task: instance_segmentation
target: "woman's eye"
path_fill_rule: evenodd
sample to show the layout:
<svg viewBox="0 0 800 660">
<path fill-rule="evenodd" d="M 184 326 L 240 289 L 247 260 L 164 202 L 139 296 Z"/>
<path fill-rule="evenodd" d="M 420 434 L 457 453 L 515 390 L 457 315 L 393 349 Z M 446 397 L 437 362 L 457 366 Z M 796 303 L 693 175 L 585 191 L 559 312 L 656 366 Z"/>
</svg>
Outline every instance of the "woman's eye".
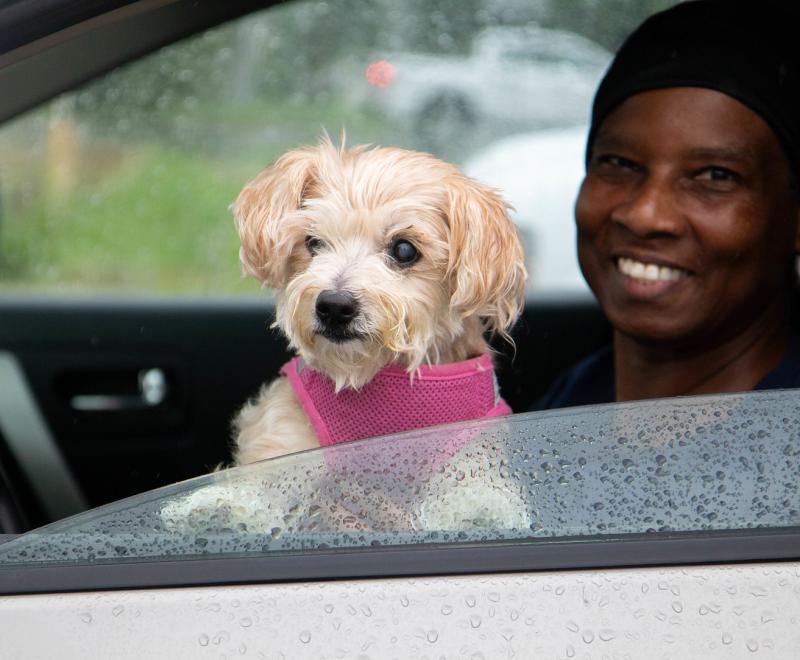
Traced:
<svg viewBox="0 0 800 660">
<path fill-rule="evenodd" d="M 415 263 L 421 256 L 416 247 L 410 242 L 404 239 L 400 239 L 392 243 L 389 251 L 390 255 L 398 264 L 406 266 Z"/>
<path fill-rule="evenodd" d="M 635 169 L 636 165 L 634 162 L 624 157 L 613 154 L 600 154 L 595 158 L 595 162 L 599 165 L 603 165 L 613 167 L 631 169 Z"/>
<path fill-rule="evenodd" d="M 702 170 L 697 176 L 698 179 L 719 182 L 726 182 L 730 181 L 735 182 L 741 178 L 735 172 L 723 167 L 709 167 Z"/>
<path fill-rule="evenodd" d="M 317 253 L 323 246 L 323 242 L 318 238 L 309 235 L 305 237 L 305 246 L 308 251 L 312 256 L 317 254 Z"/>
</svg>

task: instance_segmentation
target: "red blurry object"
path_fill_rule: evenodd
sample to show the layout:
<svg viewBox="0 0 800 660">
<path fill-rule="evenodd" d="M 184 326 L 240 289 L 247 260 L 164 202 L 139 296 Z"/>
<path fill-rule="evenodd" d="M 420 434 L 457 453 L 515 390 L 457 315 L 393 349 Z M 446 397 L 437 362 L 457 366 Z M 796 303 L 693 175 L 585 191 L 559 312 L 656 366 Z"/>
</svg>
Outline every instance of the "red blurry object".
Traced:
<svg viewBox="0 0 800 660">
<path fill-rule="evenodd" d="M 366 70 L 366 78 L 368 83 L 373 86 L 380 88 L 385 88 L 391 85 L 396 75 L 396 67 L 387 60 L 379 60 L 369 64 Z"/>
</svg>

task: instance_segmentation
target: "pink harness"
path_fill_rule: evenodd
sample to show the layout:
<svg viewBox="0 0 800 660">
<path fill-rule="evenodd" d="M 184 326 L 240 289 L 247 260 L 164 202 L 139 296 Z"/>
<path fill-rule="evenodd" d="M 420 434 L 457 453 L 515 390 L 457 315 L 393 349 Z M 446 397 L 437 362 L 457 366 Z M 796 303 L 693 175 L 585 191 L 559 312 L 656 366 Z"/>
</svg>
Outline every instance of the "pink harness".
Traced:
<svg viewBox="0 0 800 660">
<path fill-rule="evenodd" d="M 359 439 L 449 423 L 511 414 L 511 409 L 500 395 L 490 355 L 484 354 L 476 358 L 456 363 L 421 367 L 412 380 L 406 370 L 398 365 L 391 365 L 378 372 L 375 377 L 360 390 L 345 389 L 336 393 L 331 379 L 305 365 L 301 358 L 296 357 L 282 367 L 281 373 L 287 377 L 323 446 Z"/>
</svg>

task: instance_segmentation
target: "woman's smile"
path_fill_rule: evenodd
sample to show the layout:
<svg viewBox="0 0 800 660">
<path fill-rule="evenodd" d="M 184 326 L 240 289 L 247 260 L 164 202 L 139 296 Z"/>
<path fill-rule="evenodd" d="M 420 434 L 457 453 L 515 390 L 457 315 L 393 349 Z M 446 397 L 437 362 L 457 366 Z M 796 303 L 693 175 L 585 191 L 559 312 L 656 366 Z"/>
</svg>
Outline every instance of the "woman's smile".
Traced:
<svg viewBox="0 0 800 660">
<path fill-rule="evenodd" d="M 686 270 L 625 257 L 619 257 L 612 260 L 620 277 L 619 281 L 629 295 L 634 298 L 649 299 L 675 293 L 683 287 L 690 275 Z"/>
</svg>

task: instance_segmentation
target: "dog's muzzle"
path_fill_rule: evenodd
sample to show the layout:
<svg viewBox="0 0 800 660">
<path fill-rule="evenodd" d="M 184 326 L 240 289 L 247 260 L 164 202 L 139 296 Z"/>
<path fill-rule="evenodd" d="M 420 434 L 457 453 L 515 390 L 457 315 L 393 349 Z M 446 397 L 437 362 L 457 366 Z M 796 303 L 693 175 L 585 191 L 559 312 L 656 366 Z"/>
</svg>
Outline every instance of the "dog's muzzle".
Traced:
<svg viewBox="0 0 800 660">
<path fill-rule="evenodd" d="M 320 328 L 318 333 L 333 342 L 343 342 L 359 338 L 360 334 L 353 330 L 353 322 L 359 312 L 359 303 L 352 294 L 342 291 L 325 290 L 319 293 L 316 301 L 315 312 Z"/>
</svg>

